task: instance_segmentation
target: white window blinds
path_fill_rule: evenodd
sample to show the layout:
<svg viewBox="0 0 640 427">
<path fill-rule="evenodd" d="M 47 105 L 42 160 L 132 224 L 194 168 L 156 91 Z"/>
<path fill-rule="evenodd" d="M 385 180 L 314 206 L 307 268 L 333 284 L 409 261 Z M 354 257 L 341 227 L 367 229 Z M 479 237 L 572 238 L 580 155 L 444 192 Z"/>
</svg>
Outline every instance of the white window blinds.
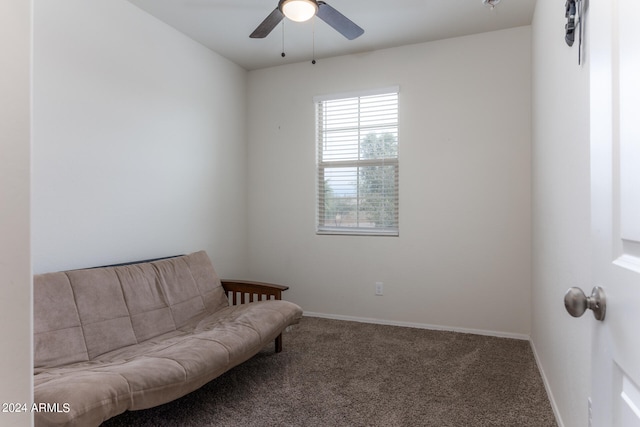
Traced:
<svg viewBox="0 0 640 427">
<path fill-rule="evenodd" d="M 368 93 L 316 98 L 317 156 L 317 234 L 327 234 L 398 235 L 399 175 L 398 148 L 398 87 Z"/>
</svg>

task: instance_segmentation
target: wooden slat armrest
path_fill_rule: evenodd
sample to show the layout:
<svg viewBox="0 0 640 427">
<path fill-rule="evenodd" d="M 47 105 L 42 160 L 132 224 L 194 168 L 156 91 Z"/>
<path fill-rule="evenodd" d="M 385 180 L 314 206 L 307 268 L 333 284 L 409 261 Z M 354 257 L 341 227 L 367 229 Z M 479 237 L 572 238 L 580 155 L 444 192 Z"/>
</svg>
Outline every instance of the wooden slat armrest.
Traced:
<svg viewBox="0 0 640 427">
<path fill-rule="evenodd" d="M 253 300 L 253 295 L 265 295 L 268 297 L 273 296 L 274 299 L 281 300 L 281 293 L 290 288 L 287 286 L 262 282 L 239 280 L 232 280 L 226 279 L 221 281 L 226 294 L 234 299 L 235 303 L 235 294 L 241 294 L 242 303 L 244 303 L 244 295 L 248 293 L 251 303 Z"/>
</svg>

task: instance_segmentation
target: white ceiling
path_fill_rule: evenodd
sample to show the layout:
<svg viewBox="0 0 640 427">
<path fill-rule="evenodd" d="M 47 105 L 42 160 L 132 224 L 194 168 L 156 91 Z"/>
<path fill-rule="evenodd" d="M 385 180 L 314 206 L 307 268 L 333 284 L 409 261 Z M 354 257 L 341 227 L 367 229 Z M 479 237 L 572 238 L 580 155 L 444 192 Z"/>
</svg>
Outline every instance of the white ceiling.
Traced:
<svg viewBox="0 0 640 427">
<path fill-rule="evenodd" d="M 319 62 L 322 58 L 369 51 L 527 25 L 531 23 L 536 0 L 503 0 L 492 9 L 483 4 L 482 0 L 326 0 L 326 2 L 364 29 L 365 33 L 357 39 L 349 41 L 318 18 L 301 24 L 284 19 L 284 24 L 279 24 L 265 39 L 250 39 L 249 35 L 277 5 L 278 0 L 128 0 L 135 5 L 244 68 L 250 70 L 295 62 L 310 61 L 315 57 Z M 282 59 L 283 43 L 286 56 Z M 559 13 L 564 12 L 560 6 Z"/>
</svg>

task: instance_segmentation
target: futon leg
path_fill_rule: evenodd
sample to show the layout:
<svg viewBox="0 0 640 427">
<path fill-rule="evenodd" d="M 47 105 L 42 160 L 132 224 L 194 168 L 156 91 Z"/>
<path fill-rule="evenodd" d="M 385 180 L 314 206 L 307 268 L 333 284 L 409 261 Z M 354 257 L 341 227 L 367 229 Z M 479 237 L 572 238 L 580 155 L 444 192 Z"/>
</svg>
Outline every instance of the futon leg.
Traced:
<svg viewBox="0 0 640 427">
<path fill-rule="evenodd" d="M 282 334 L 281 334 L 275 338 L 275 352 L 278 353 L 282 351 Z"/>
</svg>

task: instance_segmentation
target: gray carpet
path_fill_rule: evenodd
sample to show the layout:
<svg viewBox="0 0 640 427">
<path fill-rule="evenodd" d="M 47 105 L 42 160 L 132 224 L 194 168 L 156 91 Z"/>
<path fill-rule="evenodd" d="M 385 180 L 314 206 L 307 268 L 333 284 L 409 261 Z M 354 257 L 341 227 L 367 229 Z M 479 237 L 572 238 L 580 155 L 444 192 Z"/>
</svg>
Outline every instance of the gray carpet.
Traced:
<svg viewBox="0 0 640 427">
<path fill-rule="evenodd" d="M 168 404 L 147 410 L 128 412 L 105 422 L 102 427 L 187 426 L 319 426 L 501 426 L 536 427 L 557 426 L 529 344 L 525 341 L 457 333 L 367 324 L 306 317 L 284 335 L 284 351 L 276 355 L 271 345 L 248 361 L 214 380 L 199 390 Z"/>
</svg>

